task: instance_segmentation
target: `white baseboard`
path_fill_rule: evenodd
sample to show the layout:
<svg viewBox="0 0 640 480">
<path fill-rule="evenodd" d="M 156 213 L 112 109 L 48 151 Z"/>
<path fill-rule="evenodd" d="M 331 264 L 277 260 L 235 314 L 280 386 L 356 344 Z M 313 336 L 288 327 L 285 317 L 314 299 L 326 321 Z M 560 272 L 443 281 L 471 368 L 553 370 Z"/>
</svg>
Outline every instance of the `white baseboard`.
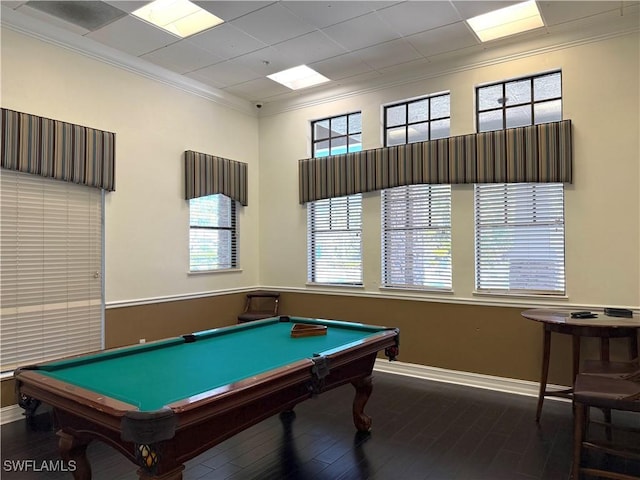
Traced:
<svg viewBox="0 0 640 480">
<path fill-rule="evenodd" d="M 0 408 L 0 425 L 1 425 L 23 419 L 24 415 L 23 414 L 24 410 L 16 404 L 9 406 Z"/>
<path fill-rule="evenodd" d="M 534 397 L 538 397 L 539 384 L 535 382 L 500 377 L 445 369 L 395 361 L 391 362 L 385 359 L 377 358 L 373 369 L 376 371 L 407 376 L 426 380 L 449 383 L 460 385 Z M 23 409 L 16 405 L 0 408 L 0 425 L 23 419 Z M 568 387 L 553 385 L 547 385 L 552 389 L 563 389 Z M 555 397 L 548 397 L 548 399 L 569 401 L 565 399 Z"/>
<path fill-rule="evenodd" d="M 535 382 L 487 375 L 439 368 L 395 361 L 391 362 L 385 359 L 377 358 L 373 369 L 377 371 L 413 377 L 428 380 L 491 390 L 513 394 L 537 397 L 539 392 L 539 383 Z M 569 387 L 548 384 L 547 389 L 565 389 Z M 554 400 L 569 401 L 566 399 L 555 397 L 546 397 Z"/>
</svg>

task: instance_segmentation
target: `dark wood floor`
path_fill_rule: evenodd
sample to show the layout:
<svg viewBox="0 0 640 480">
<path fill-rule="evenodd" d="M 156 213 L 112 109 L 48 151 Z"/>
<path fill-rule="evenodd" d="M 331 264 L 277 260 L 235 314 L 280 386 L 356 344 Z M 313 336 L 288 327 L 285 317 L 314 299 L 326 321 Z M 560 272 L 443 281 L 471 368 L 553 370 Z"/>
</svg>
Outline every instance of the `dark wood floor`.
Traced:
<svg viewBox="0 0 640 480">
<path fill-rule="evenodd" d="M 374 418 L 372 433 L 363 435 L 355 433 L 350 414 L 353 389 L 348 385 L 323 394 L 297 406 L 294 420 L 287 421 L 275 416 L 241 433 L 187 463 L 184 480 L 258 479 L 263 480 L 411 479 L 432 480 L 462 479 L 469 480 L 542 480 L 567 479 L 570 471 L 572 427 L 571 406 L 567 402 L 546 401 L 540 426 L 534 422 L 536 398 L 532 398 L 381 373 L 375 373 L 373 394 L 365 411 Z M 46 459 L 58 460 L 56 434 L 45 425 L 47 417 L 39 419 L 42 429 L 31 432 L 22 420 L 1 427 L 3 480 L 18 480 L 72 478 L 70 473 L 12 473 L 4 469 L 6 459 L 35 459 L 37 464 Z M 96 441 L 89 446 L 89 457 L 96 480 L 136 479 L 135 466 L 111 448 Z M 618 470 L 640 476 L 640 462 L 627 461 L 615 465 Z M 615 416 L 617 421 L 640 427 L 640 415 Z M 589 462 L 599 463 L 607 459 L 587 458 Z"/>
</svg>

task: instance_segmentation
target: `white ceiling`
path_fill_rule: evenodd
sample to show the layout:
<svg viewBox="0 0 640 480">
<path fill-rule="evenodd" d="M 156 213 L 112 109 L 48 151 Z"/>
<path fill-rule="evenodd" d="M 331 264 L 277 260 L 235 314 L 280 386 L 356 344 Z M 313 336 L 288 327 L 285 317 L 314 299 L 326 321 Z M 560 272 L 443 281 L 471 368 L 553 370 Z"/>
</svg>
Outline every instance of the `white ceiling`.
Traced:
<svg viewBox="0 0 640 480">
<path fill-rule="evenodd" d="M 482 45 L 463 20 L 516 2 L 506 1 L 195 1 L 199 5 L 223 19 L 226 23 L 182 40 L 129 14 L 147 1 L 46 2 L 46 7 L 59 8 L 67 21 L 36 8 L 44 2 L 2 0 L 4 17 L 27 19 L 26 25 L 46 25 L 50 28 L 63 30 L 88 46 L 99 44 L 120 55 L 162 68 L 212 89 L 255 103 L 270 103 L 299 94 L 268 79 L 266 75 L 305 63 L 333 81 L 311 89 L 316 93 L 333 87 L 412 69 L 460 52 L 486 50 L 502 46 L 501 40 Z M 559 1 L 537 1 L 546 26 L 520 37 L 553 36 L 556 31 L 566 31 L 568 26 L 592 25 L 601 19 L 610 21 L 613 16 L 637 15 L 638 1 Z"/>
</svg>

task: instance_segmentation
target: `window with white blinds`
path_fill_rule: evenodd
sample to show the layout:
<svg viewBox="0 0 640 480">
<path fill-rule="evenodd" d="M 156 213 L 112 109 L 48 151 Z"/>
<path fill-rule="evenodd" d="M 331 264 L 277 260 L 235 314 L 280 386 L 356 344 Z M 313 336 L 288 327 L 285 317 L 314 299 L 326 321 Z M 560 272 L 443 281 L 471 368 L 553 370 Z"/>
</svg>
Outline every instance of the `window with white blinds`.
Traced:
<svg viewBox="0 0 640 480">
<path fill-rule="evenodd" d="M 382 285 L 389 287 L 452 290 L 451 245 L 451 185 L 424 185 L 405 186 L 384 190 L 381 195 L 382 227 Z M 385 146 L 410 143 L 447 137 L 450 133 L 450 94 L 446 93 L 397 103 L 384 107 Z"/>
<path fill-rule="evenodd" d="M 475 184 L 474 189 L 475 217 L 475 284 L 477 292 L 492 292 L 504 294 L 532 294 L 565 295 L 564 234 L 564 189 L 561 183 L 529 183 L 525 184 Z M 477 131 L 482 132 L 558 121 L 562 120 L 562 72 L 556 71 L 482 86 L 476 89 Z"/>
<path fill-rule="evenodd" d="M 562 184 L 554 183 L 535 184 L 531 183 L 516 184 L 487 184 L 475 189 L 476 259 L 476 287 L 478 291 L 505 293 L 555 294 L 565 294 L 564 241 L 564 193 Z"/>
<path fill-rule="evenodd" d="M 308 281 L 315 283 L 362 285 L 362 194 L 348 196 L 316 201 L 308 204 L 308 244 L 309 248 L 308 263 Z"/>
<path fill-rule="evenodd" d="M 362 285 L 362 194 L 332 198 L 307 203 L 307 243 L 308 281 L 312 283 L 323 283 L 341 285 Z M 362 133 L 361 112 L 356 112 L 313 121 L 311 125 L 312 140 L 311 145 L 314 158 L 359 151 L 362 150 Z"/>
<path fill-rule="evenodd" d="M 1 370 L 5 372 L 13 370 L 18 366 L 103 349 L 103 314 L 104 308 L 102 270 L 103 236 L 103 192 L 99 189 L 2 169 L 0 173 L 0 302 Z"/>
<path fill-rule="evenodd" d="M 451 242 L 451 185 L 411 185 L 383 190 L 382 195 L 382 214 L 383 222 L 382 243 L 383 285 L 390 287 L 437 289 L 448 290 L 452 289 Z"/>
<path fill-rule="evenodd" d="M 238 257 L 237 250 L 238 236 L 236 216 L 236 202 L 222 193 L 189 200 L 190 216 L 190 271 L 194 272 L 209 271 L 236 268 L 238 264 Z"/>
</svg>

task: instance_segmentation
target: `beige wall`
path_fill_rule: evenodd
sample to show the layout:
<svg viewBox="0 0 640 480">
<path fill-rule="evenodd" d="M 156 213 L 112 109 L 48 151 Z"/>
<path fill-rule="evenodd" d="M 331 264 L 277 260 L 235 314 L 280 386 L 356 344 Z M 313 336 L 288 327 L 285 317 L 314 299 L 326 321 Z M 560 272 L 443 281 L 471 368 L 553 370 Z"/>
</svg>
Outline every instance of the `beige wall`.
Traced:
<svg viewBox="0 0 640 480">
<path fill-rule="evenodd" d="M 394 87 L 374 89 L 336 100 L 331 98 L 266 116 L 260 120 L 260 183 L 279 193 L 271 196 L 267 190 L 261 196 L 261 283 L 270 287 L 286 287 L 305 290 L 316 288 L 306 285 L 306 208 L 298 203 L 297 160 L 309 156 L 310 122 L 315 119 L 361 110 L 363 119 L 363 149 L 381 147 L 382 104 L 443 91 L 451 91 L 451 131 L 454 135 L 474 132 L 474 89 L 476 85 L 557 69 L 563 70 L 563 118 L 572 120 L 574 137 L 574 183 L 565 187 L 567 298 L 556 303 L 571 305 L 618 305 L 640 308 L 640 161 L 638 134 L 640 130 L 639 42 L 638 33 L 613 38 L 546 50 L 533 54 L 509 57 L 472 68 L 450 65 L 441 67 L 451 72 Z M 507 306 L 511 303 L 502 297 L 477 297 L 474 293 L 474 252 L 473 187 L 469 185 L 452 185 L 452 216 L 453 296 L 414 292 L 418 298 L 474 300 Z M 363 198 L 363 222 L 364 292 L 372 294 L 380 293 L 380 194 L 366 193 Z M 523 300 L 529 303 L 547 304 L 554 301 L 543 297 Z M 474 64 L 474 58 L 466 58 L 467 64 Z M 616 232 L 607 229 L 616 224 Z"/>
<path fill-rule="evenodd" d="M 2 70 L 1 95 L 3 107 L 42 116 L 116 132 L 116 191 L 106 195 L 105 216 L 105 293 L 107 303 L 140 300 L 258 285 L 258 123 L 256 117 L 70 51 L 3 28 L 1 47 Z M 241 272 L 189 275 L 189 230 L 188 203 L 184 198 L 184 151 L 190 149 L 249 163 L 249 207 L 239 208 Z"/>
</svg>

